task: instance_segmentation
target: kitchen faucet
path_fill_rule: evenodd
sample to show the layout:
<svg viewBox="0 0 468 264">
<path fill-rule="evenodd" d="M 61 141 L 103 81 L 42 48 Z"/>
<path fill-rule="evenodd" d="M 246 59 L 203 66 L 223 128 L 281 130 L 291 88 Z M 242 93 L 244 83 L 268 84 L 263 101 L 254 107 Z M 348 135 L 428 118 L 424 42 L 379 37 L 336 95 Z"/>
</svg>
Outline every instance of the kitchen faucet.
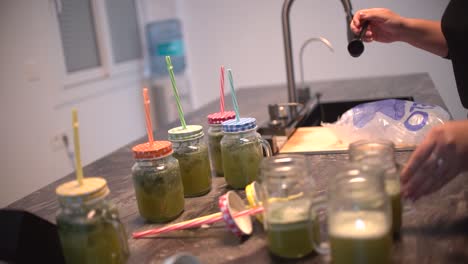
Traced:
<svg viewBox="0 0 468 264">
<path fill-rule="evenodd" d="M 283 4 L 282 13 L 282 21 L 283 35 L 287 76 L 288 98 L 288 103 L 298 103 L 296 92 L 296 87 L 294 75 L 293 61 L 292 46 L 291 42 L 290 19 L 290 10 L 294 0 L 285 0 Z M 362 43 L 361 38 L 356 39 L 356 37 L 349 27 L 349 23 L 350 23 L 353 17 L 351 4 L 349 0 L 341 0 L 345 11 L 346 17 L 347 37 L 348 41 L 353 47 L 348 46 L 348 49 L 353 57 L 357 57 L 363 52 L 364 46 Z M 297 110 L 294 106 L 291 110 L 291 118 L 295 118 L 297 114 Z M 365 33 L 365 28 L 360 35 L 362 36 L 362 33 Z M 356 50 L 355 45 L 357 46 L 358 50 Z"/>
</svg>

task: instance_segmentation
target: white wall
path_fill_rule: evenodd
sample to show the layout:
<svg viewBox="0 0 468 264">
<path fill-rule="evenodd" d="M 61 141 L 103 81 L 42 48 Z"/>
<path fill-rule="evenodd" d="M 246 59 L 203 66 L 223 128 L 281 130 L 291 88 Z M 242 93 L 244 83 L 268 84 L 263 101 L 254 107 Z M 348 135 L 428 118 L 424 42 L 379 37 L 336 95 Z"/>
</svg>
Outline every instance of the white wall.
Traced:
<svg viewBox="0 0 468 264">
<path fill-rule="evenodd" d="M 216 98 L 218 86 L 218 71 L 221 64 L 232 67 L 237 87 L 285 83 L 286 79 L 281 22 L 282 0 L 239 0 L 235 1 L 221 0 L 178 0 L 178 12 L 184 23 L 186 41 L 188 48 L 188 61 L 193 89 L 195 107 L 201 106 Z M 322 44 L 314 43 L 305 50 L 305 79 L 311 81 L 316 80 L 399 74 L 414 72 L 428 72 L 449 109 L 456 119 L 466 118 L 466 110 L 462 108 L 457 92 L 450 61 L 438 57 L 421 51 L 402 43 L 366 45 L 366 52 L 359 58 L 351 58 L 347 52 L 346 28 L 343 8 L 340 1 L 316 1 L 296 0 L 291 11 L 291 24 L 296 77 L 299 81 L 298 57 L 300 45 L 310 37 L 323 36 L 329 39 L 335 47 L 335 54 L 330 53 Z M 353 0 L 354 12 L 361 8 L 374 7 L 388 7 L 402 15 L 430 19 L 440 19 L 449 0 L 415 0 L 411 1 L 397 0 Z"/>
<path fill-rule="evenodd" d="M 82 159 L 84 166 L 145 134 L 144 119 L 141 103 L 141 87 L 140 74 L 135 72 L 77 87 L 64 89 L 61 76 L 63 61 L 56 21 L 51 5 L 54 1 L 44 0 L 1 0 L 0 5 L 0 121 L 2 125 L 0 140 L 1 151 L 0 166 L 0 208 L 69 173 L 73 170 L 64 148 L 53 150 L 50 144 L 51 137 L 62 131 L 66 132 L 71 140 L 71 107 L 77 107 L 79 112 Z"/>
</svg>

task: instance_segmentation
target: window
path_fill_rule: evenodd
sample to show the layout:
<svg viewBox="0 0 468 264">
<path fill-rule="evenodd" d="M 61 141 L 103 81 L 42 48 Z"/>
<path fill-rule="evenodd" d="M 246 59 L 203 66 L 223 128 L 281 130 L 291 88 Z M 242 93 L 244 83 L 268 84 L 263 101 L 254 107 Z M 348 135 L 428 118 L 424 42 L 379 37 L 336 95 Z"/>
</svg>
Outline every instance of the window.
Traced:
<svg viewBox="0 0 468 264">
<path fill-rule="evenodd" d="M 65 67 L 65 85 L 77 85 L 81 83 L 103 78 L 131 70 L 138 70 L 138 62 L 142 57 L 142 49 L 139 29 L 138 10 L 136 1 L 130 0 L 56 0 L 57 14 Z"/>
<path fill-rule="evenodd" d="M 113 46 L 113 54 L 114 62 L 117 63 L 138 59 L 142 57 L 139 35 L 138 22 L 135 4 L 135 1 L 123 0 L 106 0 L 107 10 L 107 16 L 111 34 L 111 38 Z"/>
</svg>

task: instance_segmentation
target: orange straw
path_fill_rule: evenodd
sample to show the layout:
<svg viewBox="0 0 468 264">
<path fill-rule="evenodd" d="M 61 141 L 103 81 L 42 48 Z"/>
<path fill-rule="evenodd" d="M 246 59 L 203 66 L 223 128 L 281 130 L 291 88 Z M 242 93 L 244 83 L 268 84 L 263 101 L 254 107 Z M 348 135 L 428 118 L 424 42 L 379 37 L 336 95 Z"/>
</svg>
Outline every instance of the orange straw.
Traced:
<svg viewBox="0 0 468 264">
<path fill-rule="evenodd" d="M 150 114 L 150 101 L 148 95 L 148 90 L 149 89 L 145 88 L 143 90 L 143 98 L 145 110 L 146 122 L 148 138 L 150 144 L 152 145 L 154 140 L 153 137 L 152 124 Z"/>
</svg>

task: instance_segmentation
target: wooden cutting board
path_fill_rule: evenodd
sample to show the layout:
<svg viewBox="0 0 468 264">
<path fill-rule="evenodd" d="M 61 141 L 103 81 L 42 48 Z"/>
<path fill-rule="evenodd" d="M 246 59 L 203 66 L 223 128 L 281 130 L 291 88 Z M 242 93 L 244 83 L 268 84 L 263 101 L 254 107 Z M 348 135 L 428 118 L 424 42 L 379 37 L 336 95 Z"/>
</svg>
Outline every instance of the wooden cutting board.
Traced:
<svg viewBox="0 0 468 264">
<path fill-rule="evenodd" d="M 339 140 L 331 130 L 327 127 L 304 127 L 298 128 L 282 147 L 278 153 L 291 153 L 314 154 L 347 153 L 348 144 L 345 144 Z M 414 146 L 403 145 L 399 146 L 397 144 L 396 149 L 399 150 L 405 150 L 414 149 Z"/>
<path fill-rule="evenodd" d="M 338 139 L 330 129 L 326 127 L 302 127 L 297 129 L 291 137 L 287 141 L 279 151 L 281 153 L 320 153 L 341 152 L 345 152 L 348 146 L 339 141 Z"/>
</svg>

